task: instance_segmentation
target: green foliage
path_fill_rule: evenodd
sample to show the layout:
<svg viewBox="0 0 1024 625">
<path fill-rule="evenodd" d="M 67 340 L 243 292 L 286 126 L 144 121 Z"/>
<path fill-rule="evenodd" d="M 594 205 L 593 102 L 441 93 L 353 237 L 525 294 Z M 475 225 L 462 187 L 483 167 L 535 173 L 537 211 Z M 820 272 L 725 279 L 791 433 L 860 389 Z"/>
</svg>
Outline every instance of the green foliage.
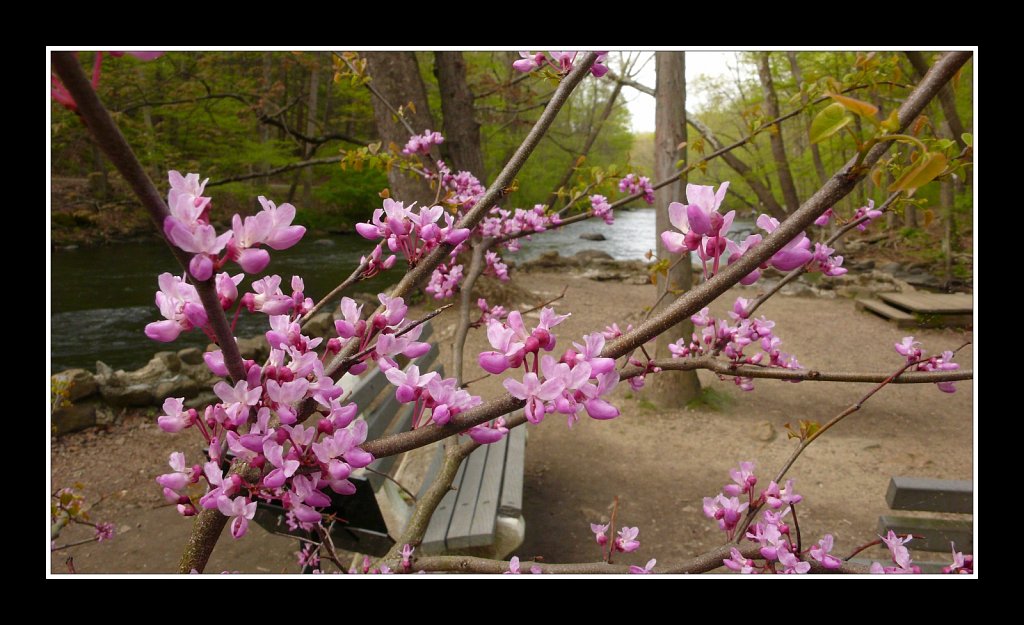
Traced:
<svg viewBox="0 0 1024 625">
<path fill-rule="evenodd" d="M 842 104 L 837 102 L 823 109 L 814 119 L 810 128 L 810 139 L 811 143 L 818 143 L 840 131 L 849 124 L 853 122 L 854 118 L 846 112 L 846 107 Z"/>
</svg>

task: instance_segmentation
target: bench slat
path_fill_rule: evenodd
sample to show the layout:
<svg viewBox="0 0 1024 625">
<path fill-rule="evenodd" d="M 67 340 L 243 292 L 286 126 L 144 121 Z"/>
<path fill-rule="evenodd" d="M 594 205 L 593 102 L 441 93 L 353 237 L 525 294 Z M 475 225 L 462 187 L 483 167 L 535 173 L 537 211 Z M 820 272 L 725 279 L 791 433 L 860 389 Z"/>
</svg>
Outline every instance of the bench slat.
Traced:
<svg viewBox="0 0 1024 625">
<path fill-rule="evenodd" d="M 967 554 L 973 553 L 973 541 L 972 537 L 973 525 L 971 521 L 883 515 L 879 519 L 879 533 L 884 536 L 890 529 L 898 534 L 912 534 L 923 536 L 923 538 L 914 538 L 908 545 L 912 552 L 916 550 L 951 553 L 951 542 L 955 543 L 957 551 L 961 551 Z"/>
<path fill-rule="evenodd" d="M 471 526 L 480 493 L 483 475 L 489 450 L 487 445 L 476 448 L 464 462 L 465 472 L 459 491 L 453 515 L 447 533 L 446 544 L 449 549 L 458 549 L 470 546 L 468 540 Z"/>
<path fill-rule="evenodd" d="M 503 516 L 516 517 L 520 515 L 522 510 L 523 490 L 523 475 L 525 463 L 526 425 L 511 430 L 508 436 L 508 446 L 506 462 L 499 504 L 498 513 Z"/>
<path fill-rule="evenodd" d="M 421 552 L 425 554 L 439 554 L 446 550 L 445 539 L 455 506 L 456 501 L 464 474 L 466 466 L 464 462 L 460 467 L 452 483 L 452 489 L 447 492 L 438 506 L 425 533 L 421 546 Z"/>
<path fill-rule="evenodd" d="M 943 480 L 926 478 L 892 477 L 886 495 L 886 500 L 892 510 L 904 510 L 965 513 L 973 513 L 973 483 L 967 480 Z"/>
<path fill-rule="evenodd" d="M 378 368 L 375 367 L 367 376 L 359 380 L 346 401 L 358 405 L 361 411 L 371 404 L 385 387 L 390 384 L 383 372 Z"/>
<path fill-rule="evenodd" d="M 468 546 L 474 547 L 490 545 L 494 543 L 499 500 L 505 465 L 508 442 L 508 435 L 501 440 L 488 446 L 488 452 L 479 495 L 467 540 Z"/>
</svg>

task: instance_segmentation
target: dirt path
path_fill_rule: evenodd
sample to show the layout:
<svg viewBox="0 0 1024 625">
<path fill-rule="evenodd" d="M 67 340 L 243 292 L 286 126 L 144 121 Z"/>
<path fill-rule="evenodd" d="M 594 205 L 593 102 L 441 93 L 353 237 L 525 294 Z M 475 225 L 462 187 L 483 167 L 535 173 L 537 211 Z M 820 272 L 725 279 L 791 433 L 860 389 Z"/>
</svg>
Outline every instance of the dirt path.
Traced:
<svg viewBox="0 0 1024 625">
<path fill-rule="evenodd" d="M 701 498 L 715 495 L 728 479 L 728 470 L 743 460 L 753 460 L 766 481 L 793 449 L 783 425 L 801 419 L 827 420 L 860 397 L 869 388 L 862 384 L 756 382 L 752 393 L 702 371 L 701 380 L 725 404 L 719 408 L 660 410 L 622 383 L 613 396 L 623 415 L 612 421 L 582 420 L 570 430 L 557 415 L 529 431 L 524 499 L 527 541 L 517 553 L 523 560 L 538 556 L 550 562 L 589 561 L 601 556 L 588 524 L 607 521 L 612 499 L 619 497 L 618 523 L 640 527 L 641 549 L 618 560 L 641 565 L 654 556 L 662 563 L 696 554 L 722 542 L 722 534 L 702 515 Z M 884 494 L 890 475 L 972 479 L 974 393 L 970 382 L 962 382 L 953 396 L 940 392 L 932 385 L 890 386 L 809 449 L 790 472 L 805 500 L 799 516 L 806 543 L 829 531 L 835 535 L 838 553 L 874 538 L 878 515 L 885 511 Z M 160 433 L 153 418 L 131 417 L 108 430 L 78 433 L 53 441 L 51 478 L 55 486 L 82 481 L 91 500 L 107 495 L 93 510 L 95 520 L 112 520 L 120 529 L 116 541 L 73 549 L 76 569 L 81 572 L 172 572 L 190 525 L 164 504 L 152 477 L 167 470 L 165 457 L 184 440 Z M 777 323 L 775 332 L 807 368 L 891 372 L 901 361 L 891 346 L 907 333 L 867 314 L 855 312 L 853 301 L 778 296 L 759 310 Z M 520 276 L 542 299 L 558 294 L 566 283 L 569 287 L 557 310 L 574 314 L 559 329 L 559 349 L 614 320 L 621 325 L 639 319 L 638 308 L 654 299 L 653 287 L 593 281 L 566 274 L 534 273 Z M 293 572 L 296 542 L 256 530 L 240 541 L 222 538 L 208 571 Z M 952 330 L 924 330 L 913 333 L 930 353 L 958 347 L 971 334 Z M 488 379 L 472 387 L 486 398 L 500 391 L 499 379 Z M 753 289 L 740 289 L 720 299 L 713 310 L 723 314 L 736 295 L 753 296 Z M 485 337 L 477 330 L 466 348 L 470 355 L 486 348 Z M 962 367 L 973 368 L 973 351 L 967 347 L 958 357 Z M 51 556 L 52 571 L 65 571 L 65 553 Z M 438 326 L 443 340 L 455 319 L 441 317 Z M 198 444 L 185 450 L 189 459 L 198 457 Z M 448 369 L 450 358 L 445 348 L 441 354 Z M 62 540 L 78 536 L 70 529 Z"/>
</svg>

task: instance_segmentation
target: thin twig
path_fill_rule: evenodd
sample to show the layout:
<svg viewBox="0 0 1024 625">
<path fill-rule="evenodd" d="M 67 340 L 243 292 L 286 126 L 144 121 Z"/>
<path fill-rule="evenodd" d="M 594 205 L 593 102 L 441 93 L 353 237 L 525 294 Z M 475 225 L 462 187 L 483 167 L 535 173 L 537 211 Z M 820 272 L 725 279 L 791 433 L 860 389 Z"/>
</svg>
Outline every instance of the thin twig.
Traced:
<svg viewBox="0 0 1024 625">
<path fill-rule="evenodd" d="M 809 263 L 792 270 L 764 294 L 755 299 L 747 308 L 747 314 L 752 315 L 762 304 L 788 284 L 794 281 L 809 270 L 813 263 Z M 830 247 L 840 238 L 859 225 L 870 220 L 869 216 L 864 216 L 845 225 L 826 241 L 825 245 Z M 902 195 L 902 190 L 890 195 L 877 210 L 885 212 L 898 197 Z"/>
<path fill-rule="evenodd" d="M 305 314 L 301 319 L 301 323 L 304 324 L 328 303 L 338 296 L 346 289 L 360 279 L 363 273 L 369 265 L 370 255 L 366 255 L 362 261 L 352 273 L 352 274 L 314 305 L 312 309 Z"/>
</svg>

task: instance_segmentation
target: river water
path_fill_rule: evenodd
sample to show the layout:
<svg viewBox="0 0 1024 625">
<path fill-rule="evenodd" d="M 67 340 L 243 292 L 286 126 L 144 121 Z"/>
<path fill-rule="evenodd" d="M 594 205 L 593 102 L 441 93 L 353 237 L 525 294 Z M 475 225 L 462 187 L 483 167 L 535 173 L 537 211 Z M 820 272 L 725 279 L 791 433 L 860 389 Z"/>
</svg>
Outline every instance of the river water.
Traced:
<svg viewBox="0 0 1024 625">
<path fill-rule="evenodd" d="M 161 319 L 154 303 L 158 273 L 180 271 L 163 242 L 154 241 L 143 243 L 123 243 L 94 248 L 56 251 L 52 254 L 51 364 L 55 372 L 72 366 L 93 369 L 98 359 L 115 368 L 133 369 L 143 366 L 157 351 L 207 345 L 207 338 L 198 331 L 185 333 L 173 344 L 161 344 L 148 339 L 143 332 L 145 324 Z M 547 251 L 558 250 L 564 257 L 585 249 L 603 250 L 620 260 L 642 259 L 655 241 L 655 210 L 640 209 L 630 211 L 616 210 L 614 227 L 599 220 L 590 220 L 533 236 L 517 254 L 508 254 L 508 259 L 519 262 L 531 259 Z M 282 275 L 282 287 L 287 287 L 292 274 L 303 276 L 307 296 L 317 299 L 347 277 L 370 247 L 369 242 L 359 236 L 347 235 L 304 241 L 290 250 L 273 252 L 268 272 Z M 267 330 L 265 315 L 242 313 L 237 335 L 250 337 Z M 377 292 L 397 280 L 402 274 L 397 270 L 355 286 L 354 291 Z M 579 238 L 584 233 L 602 233 L 606 241 L 592 241 Z"/>
</svg>

